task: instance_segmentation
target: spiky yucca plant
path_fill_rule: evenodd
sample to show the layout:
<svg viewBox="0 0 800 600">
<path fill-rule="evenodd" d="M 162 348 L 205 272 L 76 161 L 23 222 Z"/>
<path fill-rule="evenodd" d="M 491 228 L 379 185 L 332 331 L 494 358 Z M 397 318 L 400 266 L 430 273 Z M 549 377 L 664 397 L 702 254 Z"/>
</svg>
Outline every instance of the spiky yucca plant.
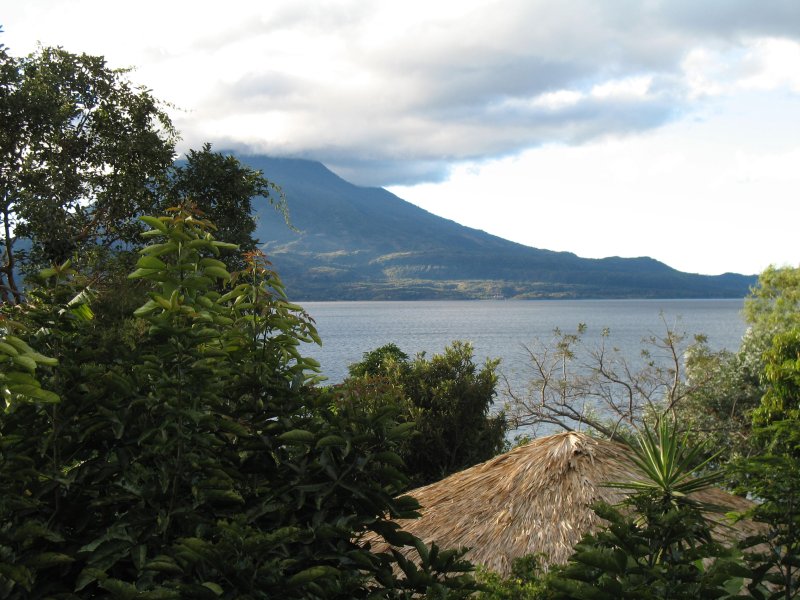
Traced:
<svg viewBox="0 0 800 600">
<path fill-rule="evenodd" d="M 631 492 L 618 507 L 600 503 L 594 509 L 607 523 L 607 527 L 582 539 L 569 563 L 553 577 L 552 584 L 557 598 L 616 599 L 664 599 L 725 598 L 736 597 L 748 572 L 742 565 L 736 552 L 716 542 L 712 535 L 713 524 L 704 513 L 722 508 L 701 502 L 690 496 L 714 484 L 720 476 L 716 474 L 694 477 L 693 471 L 704 464 L 702 448 L 688 446 L 674 425 L 663 420 L 654 431 L 647 427 L 632 446 L 633 460 L 641 470 L 643 478 L 635 481 L 608 484 Z"/>
</svg>

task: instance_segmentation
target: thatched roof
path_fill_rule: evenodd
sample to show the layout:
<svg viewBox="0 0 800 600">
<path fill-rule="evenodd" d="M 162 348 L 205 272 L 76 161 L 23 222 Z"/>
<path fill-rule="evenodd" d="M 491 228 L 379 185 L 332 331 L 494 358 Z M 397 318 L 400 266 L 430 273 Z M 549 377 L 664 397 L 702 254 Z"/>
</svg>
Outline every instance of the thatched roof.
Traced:
<svg viewBox="0 0 800 600">
<path fill-rule="evenodd" d="M 434 483 L 408 492 L 422 505 L 421 518 L 399 521 L 402 527 L 428 543 L 435 542 L 442 548 L 470 547 L 466 558 L 500 573 L 508 574 L 514 558 L 533 553 L 542 553 L 544 565 L 567 562 L 574 546 L 586 532 L 598 527 L 600 520 L 590 507 L 598 499 L 614 505 L 623 499 L 624 491 L 603 486 L 607 483 L 632 481 L 643 477 L 630 458 L 631 450 L 621 444 L 593 438 L 581 433 L 569 432 L 544 437 Z M 748 501 L 715 488 L 697 494 L 697 500 L 723 506 L 728 510 L 740 511 L 752 506 Z M 718 534 L 725 537 L 752 535 L 758 526 L 749 522 L 740 522 L 733 529 L 727 526 L 717 527 Z M 384 542 L 377 549 L 386 549 Z"/>
</svg>

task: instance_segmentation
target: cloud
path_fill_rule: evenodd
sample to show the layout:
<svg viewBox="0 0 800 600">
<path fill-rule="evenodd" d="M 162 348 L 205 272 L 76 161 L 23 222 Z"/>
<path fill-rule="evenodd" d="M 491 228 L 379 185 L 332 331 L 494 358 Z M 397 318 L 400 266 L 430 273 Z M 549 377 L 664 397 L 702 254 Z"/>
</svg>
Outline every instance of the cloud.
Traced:
<svg viewBox="0 0 800 600">
<path fill-rule="evenodd" d="M 775 44 L 797 44 L 785 39 L 766 43 L 763 36 L 798 35 L 791 25 L 796 3 L 779 3 L 756 17 L 747 3 L 714 3 L 709 14 L 688 2 L 654 4 L 626 3 L 609 4 L 575 1 L 562 3 L 506 3 L 502 5 L 474 3 L 459 17 L 407 9 L 413 18 L 399 17 L 394 27 L 385 28 L 386 13 L 366 14 L 347 22 L 347 42 L 326 40 L 326 29 L 317 30 L 324 56 L 303 53 L 304 61 L 295 57 L 294 66 L 319 61 L 323 75 L 307 64 L 290 72 L 270 69 L 244 74 L 209 105 L 249 115 L 240 121 L 247 134 L 229 126 L 229 134 L 255 150 L 316 157 L 361 183 L 378 185 L 445 179 L 453 162 L 508 155 L 549 142 L 580 143 L 599 137 L 627 135 L 656 128 L 695 109 L 700 98 L 732 91 L 732 86 L 797 85 L 781 69 Z M 292 121 L 292 140 L 258 128 L 254 112 L 278 113 Z M 329 14 L 319 22 L 342 21 Z"/>
<path fill-rule="evenodd" d="M 800 4 L 792 0 L 766 0 L 756 3 L 749 0 L 706 0 L 699 2 L 692 0 L 671 0 L 667 2 L 660 2 L 657 12 L 663 19 L 665 27 L 685 32 L 690 35 L 708 36 L 733 39 L 743 36 L 751 37 L 756 36 L 797 38 L 800 34 Z"/>
<path fill-rule="evenodd" d="M 47 11 L 60 3 L 43 1 L 37 8 L 17 8 L 45 44 L 66 42 L 69 49 L 94 51 L 100 42 L 82 48 L 80 40 L 100 36 L 111 60 L 117 43 L 124 65 L 145 62 L 138 75 L 159 96 L 183 109 L 174 114 L 188 148 L 209 140 L 219 146 L 318 159 L 359 183 L 381 185 L 443 180 L 456 163 L 507 156 L 548 143 L 582 144 L 590 140 L 643 133 L 704 109 L 711 99 L 746 90 L 783 89 L 800 94 L 800 4 L 795 0 L 620 1 L 566 0 L 557 3 L 541 0 L 435 2 L 414 0 L 367 3 L 356 0 L 335 0 L 308 5 L 287 0 L 240 2 L 230 11 L 202 2 L 189 11 L 146 0 L 133 8 L 84 0 L 79 11 L 57 10 L 58 22 L 48 20 Z M 103 14 L 108 23 L 87 23 L 80 14 Z M 12 8 L 7 32 L 17 22 Z"/>
</svg>

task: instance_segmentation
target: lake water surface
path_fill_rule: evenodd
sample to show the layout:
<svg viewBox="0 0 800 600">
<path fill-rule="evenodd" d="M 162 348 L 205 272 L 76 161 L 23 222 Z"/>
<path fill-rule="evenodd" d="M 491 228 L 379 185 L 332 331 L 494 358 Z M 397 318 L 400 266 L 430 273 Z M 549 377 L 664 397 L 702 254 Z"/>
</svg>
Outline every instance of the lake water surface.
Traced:
<svg viewBox="0 0 800 600">
<path fill-rule="evenodd" d="M 599 340 L 603 329 L 610 328 L 610 343 L 622 350 L 623 354 L 633 360 L 640 354 L 643 338 L 664 334 L 667 326 L 690 335 L 705 334 L 712 349 L 737 349 L 746 327 L 741 315 L 743 300 L 558 300 L 536 301 L 423 301 L 306 302 L 301 304 L 315 320 L 323 342 L 323 347 L 305 346 L 303 353 L 318 360 L 329 383 L 338 383 L 347 375 L 347 366 L 362 359 L 364 353 L 389 343 L 394 343 L 410 356 L 422 351 L 429 355 L 440 352 L 455 339 L 473 342 L 477 361 L 487 358 L 501 358 L 500 370 L 514 387 L 525 384 L 528 361 L 525 347 L 538 339 L 547 343 L 556 327 L 565 332 L 574 332 L 580 322 L 588 326 L 583 340 L 589 345 Z"/>
</svg>

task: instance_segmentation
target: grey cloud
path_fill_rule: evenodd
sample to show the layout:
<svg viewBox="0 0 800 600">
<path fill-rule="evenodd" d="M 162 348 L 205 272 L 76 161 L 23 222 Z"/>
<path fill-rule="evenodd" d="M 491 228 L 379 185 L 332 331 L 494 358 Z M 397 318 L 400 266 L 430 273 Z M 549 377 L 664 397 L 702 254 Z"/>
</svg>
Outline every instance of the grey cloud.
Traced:
<svg viewBox="0 0 800 600">
<path fill-rule="evenodd" d="M 361 185 L 382 186 L 397 184 L 411 184 L 422 181 L 437 182 L 446 178 L 453 164 L 488 157 L 500 158 L 546 142 L 579 143 L 612 133 L 619 136 L 646 130 L 666 122 L 673 117 L 676 109 L 670 101 L 664 99 L 643 108 L 626 101 L 604 102 L 589 100 L 559 113 L 544 110 L 510 111 L 467 124 L 462 121 L 449 126 L 439 121 L 429 121 L 394 133 L 378 129 L 350 144 L 343 137 L 339 145 L 314 145 L 310 138 L 290 147 L 262 146 L 246 150 L 319 160 L 350 181 Z M 385 146 L 385 139 L 392 139 L 392 146 Z"/>
<path fill-rule="evenodd" d="M 705 0 L 701 2 L 690 0 L 673 0 L 662 4 L 662 14 L 667 25 L 683 30 L 706 35 L 717 35 L 723 37 L 732 37 L 744 35 L 762 35 L 783 36 L 797 38 L 800 34 L 800 3 L 795 0 L 763 0 L 756 2 L 749 0 Z"/>
<path fill-rule="evenodd" d="M 369 14 L 357 0 L 351 0 L 336 6 L 326 6 L 321 4 L 311 7 L 303 3 L 293 2 L 285 4 L 266 2 L 260 4 L 260 9 L 253 14 L 244 12 L 237 26 L 220 30 L 212 27 L 192 45 L 196 52 L 211 52 L 222 49 L 243 39 L 291 31 L 316 34 L 335 31 L 339 34 L 347 35 L 349 30 L 360 25 Z M 213 24 L 215 11 L 224 10 L 219 4 L 197 7 L 208 12 L 208 17 Z"/>
<path fill-rule="evenodd" d="M 211 100 L 210 104 L 214 106 L 223 106 L 232 110 L 251 110 L 258 109 L 267 110 L 282 106 L 296 106 L 302 99 L 307 98 L 308 89 L 306 83 L 297 77 L 289 76 L 279 72 L 271 71 L 257 74 L 249 74 L 229 86 L 220 89 Z"/>
<path fill-rule="evenodd" d="M 347 40 L 348 56 L 371 81 L 370 87 L 354 89 L 344 80 L 332 85 L 316 84 L 302 74 L 282 74 L 265 55 L 263 69 L 246 75 L 208 100 L 200 113 L 276 111 L 291 114 L 298 124 L 292 140 L 270 140 L 266 131 L 263 139 L 245 149 L 319 159 L 358 183 L 377 185 L 431 181 L 445 177 L 452 162 L 507 155 L 548 142 L 580 143 L 600 136 L 628 134 L 660 126 L 693 108 L 679 70 L 690 49 L 700 45 L 734 49 L 742 36 L 777 35 L 800 37 L 800 2 L 750 2 L 729 0 L 596 3 L 588 0 L 559 2 L 507 2 L 437 27 L 426 27 L 422 15 L 418 26 L 382 46 L 366 48 L 360 39 L 371 18 L 356 2 L 313 14 L 292 7 L 252 25 L 250 32 L 285 28 L 330 32 L 339 26 Z M 644 99 L 594 98 L 587 94 L 596 83 L 639 76 L 652 77 L 650 92 Z M 551 110 L 531 102 L 537 95 L 567 90 L 584 95 L 576 104 Z"/>
<path fill-rule="evenodd" d="M 330 156 L 323 154 L 321 160 L 333 171 L 345 179 L 358 185 L 380 187 L 391 185 L 401 185 L 417 183 L 421 181 L 432 182 L 441 182 L 448 176 L 453 160 L 441 159 L 394 161 L 378 158 L 372 159 L 366 156 L 356 157 L 335 153 Z"/>
</svg>

